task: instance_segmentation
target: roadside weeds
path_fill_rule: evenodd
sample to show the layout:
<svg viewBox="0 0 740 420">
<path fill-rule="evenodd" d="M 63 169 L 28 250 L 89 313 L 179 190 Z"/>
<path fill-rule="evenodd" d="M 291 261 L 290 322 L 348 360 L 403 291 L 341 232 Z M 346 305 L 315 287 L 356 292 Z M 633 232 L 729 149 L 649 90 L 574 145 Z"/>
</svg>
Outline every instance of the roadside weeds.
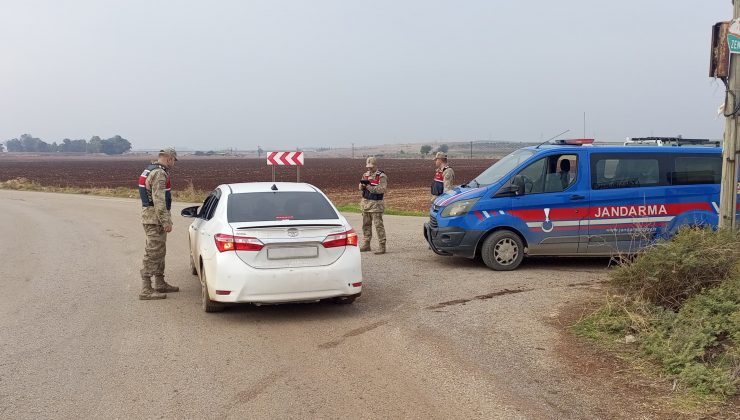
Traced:
<svg viewBox="0 0 740 420">
<path fill-rule="evenodd" d="M 686 415 L 707 416 L 734 414 L 740 417 L 738 390 L 740 386 L 740 250 L 740 234 L 728 231 L 714 231 L 694 228 L 681 230 L 671 241 L 661 241 L 645 250 L 633 261 L 623 263 L 610 273 L 609 289 L 603 299 L 591 302 L 576 315 L 566 325 L 570 334 L 589 341 L 597 350 L 621 361 L 633 375 L 635 380 L 647 380 L 655 391 L 655 397 L 664 401 L 667 407 Z"/>
<path fill-rule="evenodd" d="M 90 187 L 92 188 L 76 187 L 48 186 L 40 184 L 26 178 L 16 178 L 9 180 L 0 182 L 0 189 L 24 191 L 75 194 L 134 199 L 139 197 L 139 193 L 137 189 L 124 187 L 110 188 Z M 184 189 L 173 189 L 172 193 L 173 201 L 188 203 L 200 203 L 204 201 L 208 194 L 208 192 L 196 190 L 190 181 L 187 185 Z M 359 204 L 343 203 L 341 197 L 338 201 L 330 191 L 327 195 L 336 203 L 339 212 L 356 213 L 362 213 Z M 427 212 L 424 212 L 386 207 L 385 215 L 410 216 L 426 216 Z"/>
</svg>

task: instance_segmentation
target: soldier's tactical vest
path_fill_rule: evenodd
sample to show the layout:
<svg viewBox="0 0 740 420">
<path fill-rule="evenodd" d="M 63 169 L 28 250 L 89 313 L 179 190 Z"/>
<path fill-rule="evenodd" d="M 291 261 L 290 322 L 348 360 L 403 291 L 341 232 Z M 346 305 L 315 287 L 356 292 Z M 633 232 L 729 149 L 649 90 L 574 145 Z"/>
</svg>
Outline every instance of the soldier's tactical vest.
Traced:
<svg viewBox="0 0 740 420">
<path fill-rule="evenodd" d="M 385 194 L 380 194 L 372 193 L 367 190 L 362 190 L 362 197 L 366 199 L 371 200 L 378 201 L 383 200 Z M 380 182 L 382 171 L 378 170 L 373 178 L 370 178 L 365 174 L 362 179 L 369 181 L 369 185 L 374 186 L 378 186 Z"/>
<path fill-rule="evenodd" d="M 431 194 L 435 196 L 441 196 L 444 192 L 444 172 L 449 169 L 449 166 L 445 166 L 440 172 L 440 170 L 436 171 L 433 182 L 431 188 Z"/>
<path fill-rule="evenodd" d="M 143 208 L 144 207 L 150 207 L 154 206 L 151 196 L 151 192 L 146 189 L 146 180 L 153 169 L 163 169 L 167 175 L 165 197 L 167 211 L 171 209 L 171 180 L 166 168 L 159 164 L 155 163 L 149 165 L 142 173 L 139 178 L 139 183 L 138 187 Z"/>
</svg>

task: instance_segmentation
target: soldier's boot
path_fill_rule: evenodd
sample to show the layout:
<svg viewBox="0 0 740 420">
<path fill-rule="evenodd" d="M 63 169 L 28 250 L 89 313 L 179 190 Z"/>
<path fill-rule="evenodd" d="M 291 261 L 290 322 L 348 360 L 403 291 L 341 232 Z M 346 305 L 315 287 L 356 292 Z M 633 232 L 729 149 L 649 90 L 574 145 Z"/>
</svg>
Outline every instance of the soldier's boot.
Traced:
<svg viewBox="0 0 740 420">
<path fill-rule="evenodd" d="M 360 252 L 367 252 L 371 251 L 370 243 L 368 242 L 364 242 L 360 249 Z"/>
<path fill-rule="evenodd" d="M 373 253 L 376 255 L 381 255 L 386 253 L 386 245 L 385 243 L 381 243 L 379 247 L 380 248 Z"/>
<path fill-rule="evenodd" d="M 169 284 L 165 281 L 163 276 L 155 276 L 155 282 L 154 291 L 161 293 L 171 293 L 179 291 L 179 287 L 175 286 Z"/>
<path fill-rule="evenodd" d="M 139 295 L 139 300 L 153 300 L 164 299 L 166 298 L 166 294 L 156 292 L 151 286 L 151 279 L 147 277 L 142 277 L 142 289 Z"/>
</svg>

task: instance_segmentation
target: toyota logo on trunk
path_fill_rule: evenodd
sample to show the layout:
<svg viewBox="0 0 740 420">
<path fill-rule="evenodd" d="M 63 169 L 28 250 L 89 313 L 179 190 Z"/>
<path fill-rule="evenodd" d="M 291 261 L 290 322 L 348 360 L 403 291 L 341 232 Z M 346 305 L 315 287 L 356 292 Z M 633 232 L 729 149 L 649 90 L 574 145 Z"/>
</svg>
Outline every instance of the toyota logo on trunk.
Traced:
<svg viewBox="0 0 740 420">
<path fill-rule="evenodd" d="M 299 230 L 295 228 L 291 228 L 287 230 L 287 233 L 288 237 L 294 238 L 298 236 L 299 234 Z"/>
</svg>

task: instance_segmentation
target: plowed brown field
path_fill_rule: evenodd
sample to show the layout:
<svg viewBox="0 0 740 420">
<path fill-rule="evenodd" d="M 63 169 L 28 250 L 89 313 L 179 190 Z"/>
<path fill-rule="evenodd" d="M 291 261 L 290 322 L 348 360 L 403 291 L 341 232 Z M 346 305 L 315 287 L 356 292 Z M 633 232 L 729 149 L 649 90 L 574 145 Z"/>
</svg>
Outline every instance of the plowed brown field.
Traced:
<svg viewBox="0 0 740 420">
<path fill-rule="evenodd" d="M 148 162 L 150 157 L 110 157 L 22 156 L 6 154 L 0 156 L 0 182 L 22 177 L 46 186 L 95 188 L 100 187 L 127 187 L 136 188 L 139 175 Z M 183 157 L 177 164 L 173 174 L 174 189 L 184 188 L 192 184 L 196 190 L 208 191 L 223 183 L 266 181 L 272 180 L 272 170 L 263 159 Z M 429 190 L 434 172 L 434 164 L 431 160 L 411 159 L 381 159 L 379 166 L 389 177 L 389 191 L 387 195 L 387 205 L 398 209 L 424 211 L 429 206 Z M 324 190 L 339 205 L 357 202 L 359 196 L 356 190 L 358 181 L 364 170 L 364 159 L 328 158 L 308 159 L 301 169 L 301 181 L 310 183 Z M 467 159 L 450 162 L 456 173 L 456 183 L 468 182 L 495 161 L 487 159 Z M 281 181 L 296 181 L 296 167 L 276 167 L 276 180 Z"/>
</svg>

